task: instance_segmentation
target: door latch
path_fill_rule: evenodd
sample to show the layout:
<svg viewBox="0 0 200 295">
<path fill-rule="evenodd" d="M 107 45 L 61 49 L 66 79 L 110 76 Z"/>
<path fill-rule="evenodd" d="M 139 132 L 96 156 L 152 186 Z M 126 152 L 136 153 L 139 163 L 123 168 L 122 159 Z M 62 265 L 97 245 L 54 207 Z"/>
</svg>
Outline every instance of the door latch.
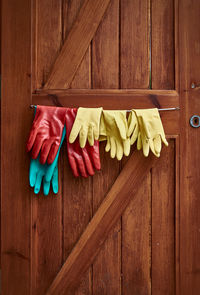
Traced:
<svg viewBox="0 0 200 295">
<path fill-rule="evenodd" d="M 197 128 L 200 127 L 200 116 L 196 115 L 193 115 L 190 119 L 190 124 L 193 128 Z"/>
</svg>

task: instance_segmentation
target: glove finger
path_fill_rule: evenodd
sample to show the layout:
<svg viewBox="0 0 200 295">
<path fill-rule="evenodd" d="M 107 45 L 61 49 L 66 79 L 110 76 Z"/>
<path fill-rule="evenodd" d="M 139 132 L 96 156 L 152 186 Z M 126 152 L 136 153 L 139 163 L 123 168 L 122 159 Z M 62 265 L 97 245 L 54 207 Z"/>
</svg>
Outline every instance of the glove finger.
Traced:
<svg viewBox="0 0 200 295">
<path fill-rule="evenodd" d="M 46 161 L 49 154 L 49 153 L 51 146 L 52 142 L 51 142 L 48 140 L 46 140 L 43 144 L 41 149 L 40 156 L 40 162 L 41 164 L 45 164 Z"/>
<path fill-rule="evenodd" d="M 47 164 L 52 164 L 55 158 L 59 148 L 59 144 L 57 143 L 53 143 L 50 149 L 50 150 L 47 161 L 49 163 Z"/>
<path fill-rule="evenodd" d="M 43 179 L 43 192 L 46 197 L 49 193 L 50 189 L 50 181 L 45 181 L 47 180 Z"/>
<path fill-rule="evenodd" d="M 166 139 L 165 135 L 162 135 L 161 133 L 161 138 L 163 142 L 165 145 L 166 146 L 168 146 L 168 141 Z"/>
<path fill-rule="evenodd" d="M 130 139 L 128 138 L 127 140 L 123 141 L 123 146 L 124 154 L 125 156 L 129 156 L 130 152 Z"/>
<path fill-rule="evenodd" d="M 142 141 L 143 151 L 144 156 L 147 157 L 148 157 L 149 153 L 149 147 L 150 149 L 149 144 L 149 139 L 148 141 L 145 137 Z"/>
<path fill-rule="evenodd" d="M 155 153 L 160 156 L 160 154 L 162 146 L 161 139 L 160 135 L 156 136 L 157 137 L 153 140 L 154 150 L 155 148 Z"/>
<path fill-rule="evenodd" d="M 38 136 L 37 136 L 33 147 L 32 150 L 32 158 L 35 159 L 38 157 L 39 153 L 43 143 L 44 139 Z"/>
<path fill-rule="evenodd" d="M 107 141 L 105 149 L 106 152 L 109 152 L 111 148 L 110 139 L 110 137 L 107 137 Z"/>
<path fill-rule="evenodd" d="M 133 145 L 137 139 L 139 131 L 139 129 L 138 125 L 136 125 L 133 133 L 130 140 L 130 144 Z"/>
<path fill-rule="evenodd" d="M 131 111 L 128 117 L 128 129 L 127 136 L 130 137 L 134 130 L 137 124 L 136 117 L 135 119 L 135 114 L 133 114 L 133 111 Z"/>
<path fill-rule="evenodd" d="M 120 142 L 116 142 L 116 156 L 118 160 L 121 160 L 123 156 L 123 148 Z"/>
<path fill-rule="evenodd" d="M 94 145 L 94 128 L 91 124 L 88 129 L 88 141 L 91 147 L 92 146 Z"/>
<path fill-rule="evenodd" d="M 34 193 L 37 194 L 39 193 L 41 186 L 43 175 L 43 173 L 42 172 L 38 172 L 37 174 L 36 181 L 34 188 Z"/>
<path fill-rule="evenodd" d="M 89 156 L 88 152 L 86 148 L 85 147 L 82 151 L 83 156 L 85 164 L 87 171 L 87 172 L 90 176 L 94 175 L 95 172 L 94 171 L 91 160 Z"/>
<path fill-rule="evenodd" d="M 90 155 L 92 162 L 93 165 L 96 170 L 100 170 L 101 168 L 100 156 L 99 149 L 99 141 L 95 141 L 94 146 L 90 148 Z"/>
<path fill-rule="evenodd" d="M 58 167 L 56 164 L 56 167 L 55 167 L 52 179 L 52 187 L 54 194 L 57 194 L 58 192 L 59 187 L 58 182 Z"/>
<path fill-rule="evenodd" d="M 76 120 L 75 120 L 72 128 L 70 133 L 69 140 L 70 143 L 73 143 L 76 139 L 78 135 L 81 128 L 81 127 L 80 123 Z"/>
<path fill-rule="evenodd" d="M 95 126 L 93 130 L 94 134 L 94 139 L 97 140 L 99 139 L 99 129 L 97 125 L 96 128 Z"/>
<path fill-rule="evenodd" d="M 139 131 L 137 142 L 137 149 L 140 150 L 142 149 L 142 142 L 141 138 L 141 134 Z"/>
<path fill-rule="evenodd" d="M 80 131 L 79 136 L 80 147 L 83 148 L 85 147 L 87 139 L 88 134 L 88 130 L 89 129 L 85 128 L 82 127 Z"/>
<path fill-rule="evenodd" d="M 110 141 L 110 147 L 111 145 L 110 154 L 111 158 L 115 158 L 116 154 L 116 148 L 117 150 L 116 144 L 114 138 L 111 138 Z"/>
<path fill-rule="evenodd" d="M 35 166 L 35 161 L 37 160 L 31 160 L 30 164 L 29 175 L 29 183 L 31 187 L 34 187 L 35 186 L 36 178 L 38 170 L 36 164 Z"/>
<path fill-rule="evenodd" d="M 29 136 L 26 147 L 27 152 L 29 152 L 32 148 L 36 138 L 37 134 L 37 129 L 32 129 Z"/>
<path fill-rule="evenodd" d="M 79 171 L 80 171 L 81 176 L 86 177 L 84 178 L 88 177 L 88 173 L 87 175 L 85 164 L 82 157 L 81 158 L 80 156 L 76 158 L 77 163 Z"/>
<path fill-rule="evenodd" d="M 68 160 L 69 158 L 69 163 L 72 170 L 73 175 L 76 177 L 80 176 L 79 175 L 77 164 L 75 158 L 73 156 L 69 156 Z"/>
</svg>

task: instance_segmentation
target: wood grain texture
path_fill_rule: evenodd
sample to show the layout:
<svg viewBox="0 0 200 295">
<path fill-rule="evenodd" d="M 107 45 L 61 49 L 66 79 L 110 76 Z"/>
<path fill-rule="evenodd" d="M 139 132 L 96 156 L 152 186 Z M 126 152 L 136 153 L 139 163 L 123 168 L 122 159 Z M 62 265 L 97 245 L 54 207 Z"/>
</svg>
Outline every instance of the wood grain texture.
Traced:
<svg viewBox="0 0 200 295">
<path fill-rule="evenodd" d="M 36 76 L 36 80 L 35 84 L 36 88 L 42 88 L 46 82 L 50 72 L 50 70 L 58 55 L 62 44 L 62 8 L 61 1 L 53 0 L 36 0 L 34 5 L 35 11 L 33 11 L 34 19 L 36 23 L 32 25 L 36 27 L 33 32 L 36 36 L 35 45 L 34 51 L 36 56 L 35 58 L 36 66 L 35 64 Z"/>
<path fill-rule="evenodd" d="M 149 88 L 150 61 L 149 41 L 150 33 L 150 1 L 148 0 L 139 1 L 135 0 L 122 0 L 121 3 L 121 16 L 120 53 L 121 83 L 120 88 Z"/>
<path fill-rule="evenodd" d="M 157 162 L 155 158 L 151 154 L 147 161 L 144 157 L 141 152 L 135 152 L 131 157 L 109 192 L 103 202 L 94 216 L 66 261 L 47 292 L 46 295 L 55 294 L 71 294 L 72 290 L 76 287 L 78 279 L 89 267 L 101 246 L 107 237 L 111 229 L 123 212 L 133 195 L 135 195 L 138 188 L 146 174 L 155 162 Z M 137 171 L 137 174 L 133 174 L 133 171 Z"/>
<path fill-rule="evenodd" d="M 102 247 L 93 264 L 93 294 L 111 294 L 115 295 L 120 294 L 121 260 L 121 220 L 119 219 L 114 227 L 111 231 Z M 101 172 L 96 174 L 93 178 L 93 210 L 94 214 L 98 209 L 108 192 L 111 187 L 114 183 L 116 179 L 120 172 L 119 161 L 115 159 L 110 159 L 110 154 L 105 152 L 105 144 L 101 143 L 100 146 L 101 163 L 102 167 Z"/>
<path fill-rule="evenodd" d="M 188 123 L 191 116 L 194 114 L 200 115 L 200 108 L 199 89 L 191 89 L 191 83 L 194 82 L 198 84 L 200 81 L 200 38 L 199 33 L 200 19 L 199 17 L 200 5 L 199 1 L 180 0 L 179 3 L 179 26 L 180 30 L 179 35 L 180 71 L 180 83 L 181 105 L 182 109 L 181 114 L 181 128 L 180 151 L 181 158 L 180 171 L 180 247 L 180 294 L 184 295 L 188 294 L 195 295 L 199 294 L 200 284 L 200 261 L 199 257 L 200 249 L 200 205 L 199 201 L 200 183 L 200 156 L 199 149 L 200 143 L 199 128 L 192 128 Z"/>
<path fill-rule="evenodd" d="M 149 172 L 145 177 L 142 182 L 135 196 L 131 201 L 127 207 L 122 217 L 122 289 L 122 294 L 127 295 L 146 295 L 151 294 L 151 222 L 151 173 Z"/>
<path fill-rule="evenodd" d="M 175 224 L 175 206 L 176 204 L 175 197 L 175 147 L 174 140 L 169 140 L 169 145 L 165 152 L 162 152 L 159 163 L 152 170 L 152 294 L 158 295 L 163 294 L 168 294 L 172 295 L 175 294 Z"/>
<path fill-rule="evenodd" d="M 152 0 L 151 5 L 151 14 L 152 18 L 151 22 L 152 26 L 152 42 L 151 40 L 152 48 L 152 89 L 174 89 L 175 85 L 175 41 L 174 12 L 174 0 Z"/>
<path fill-rule="evenodd" d="M 85 0 L 81 8 L 76 20 L 65 41 L 62 48 L 60 53 L 51 70 L 51 72 L 45 85 L 44 88 L 49 89 L 58 89 L 69 88 L 73 78 L 83 58 L 96 31 L 110 1 L 111 0 Z"/>
<path fill-rule="evenodd" d="M 77 70 L 70 86 L 70 88 L 75 89 L 85 88 L 86 89 L 91 87 L 91 51 L 90 44 L 88 49 L 87 49 L 85 54 Z M 85 0 L 72 0 L 74 1 L 63 0 L 63 42 L 67 37 L 75 21 L 81 7 L 84 1 Z"/>
<path fill-rule="evenodd" d="M 113 89 L 118 88 L 119 84 L 119 0 L 113 0 L 110 4 L 94 37 L 92 41 L 92 87 L 99 89 Z"/>
<path fill-rule="evenodd" d="M 119 84 L 118 79 L 119 81 L 119 0 L 113 0 L 110 4 L 94 37 L 92 43 L 92 88 L 104 89 L 118 88 Z M 94 262 L 93 267 L 93 294 L 101 295 L 105 294 L 116 295 L 120 294 L 121 286 L 121 273 L 121 223 L 120 218 L 106 240 Z M 93 181 L 93 212 L 95 213 L 112 185 L 120 172 L 119 165 L 119 161 L 111 159 L 109 154 L 105 152 L 105 144 L 100 144 L 102 171 L 94 176 Z M 101 102 L 101 98 L 98 98 L 99 102 Z"/>
<path fill-rule="evenodd" d="M 72 173 L 67 157 L 67 149 L 65 144 L 64 156 L 63 187 L 64 192 L 63 195 L 63 245 L 64 249 L 63 258 L 63 262 L 66 260 L 76 243 L 85 229 L 92 216 L 92 180 L 90 176 L 88 179 L 79 178 L 75 179 Z M 70 87 L 73 89 L 86 88 L 91 88 L 91 82 L 90 47 L 86 52 L 86 53 L 75 75 Z M 63 40 L 67 37 L 73 25 L 84 1 L 82 0 L 77 0 L 73 1 L 63 1 Z M 75 295 L 87 294 L 88 295 L 92 294 L 92 270 L 90 267 L 81 279 L 80 284 L 77 284 L 77 288 L 75 292 Z"/>
<path fill-rule="evenodd" d="M 1 168 L 2 174 L 1 199 L 2 203 L 1 212 L 1 236 L 2 246 L 1 253 L 2 257 L 1 266 L 2 270 L 1 285 L 1 294 L 18 294 L 25 295 L 29 294 L 31 277 L 30 269 L 31 259 L 30 247 L 31 231 L 31 217 L 30 190 L 28 184 L 28 172 L 29 158 L 25 151 L 25 144 L 28 134 L 28 129 L 23 127 L 31 124 L 30 114 L 27 110 L 31 100 L 31 6 L 31 0 L 10 1 L 2 0 L 2 23 L 3 27 L 2 34 L 2 71 L 1 132 Z"/>
</svg>

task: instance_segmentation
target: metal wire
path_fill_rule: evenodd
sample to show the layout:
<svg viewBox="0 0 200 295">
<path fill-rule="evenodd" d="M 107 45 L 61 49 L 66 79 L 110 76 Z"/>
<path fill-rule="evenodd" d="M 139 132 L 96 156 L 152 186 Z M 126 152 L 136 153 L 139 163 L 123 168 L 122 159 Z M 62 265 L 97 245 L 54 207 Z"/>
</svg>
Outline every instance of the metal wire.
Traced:
<svg viewBox="0 0 200 295">
<path fill-rule="evenodd" d="M 180 110 L 180 108 L 178 107 L 174 107 L 170 108 L 161 108 L 157 110 L 159 111 L 171 111 Z M 37 107 L 36 105 L 32 105 L 31 103 L 30 108 L 32 108 L 33 109 Z M 131 110 L 127 110 L 127 112 L 131 112 Z"/>
</svg>

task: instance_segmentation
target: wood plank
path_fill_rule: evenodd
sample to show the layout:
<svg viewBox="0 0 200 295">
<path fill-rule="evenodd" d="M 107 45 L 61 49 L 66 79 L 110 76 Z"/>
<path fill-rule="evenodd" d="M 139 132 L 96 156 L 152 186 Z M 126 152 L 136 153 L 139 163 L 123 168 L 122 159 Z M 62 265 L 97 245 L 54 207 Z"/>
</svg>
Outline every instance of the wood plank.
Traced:
<svg viewBox="0 0 200 295">
<path fill-rule="evenodd" d="M 119 0 L 113 0 L 110 4 L 94 37 L 92 41 L 92 87 L 102 89 L 113 89 L 118 88 L 119 84 Z"/>
<path fill-rule="evenodd" d="M 181 116 L 180 159 L 180 220 L 180 294 L 183 295 L 189 294 L 196 295 L 199 293 L 200 285 L 200 261 L 199 257 L 200 249 L 200 205 L 199 201 L 200 183 L 200 156 L 199 149 L 200 143 L 199 128 L 192 128 L 189 124 L 189 118 L 194 114 L 199 114 L 200 106 L 199 89 L 191 89 L 191 82 L 199 83 L 200 79 L 200 38 L 199 34 L 200 20 L 199 16 L 200 6 L 200 1 L 181 0 L 179 3 L 179 30 L 180 76 L 181 112 Z"/>
<path fill-rule="evenodd" d="M 169 146 L 165 152 L 162 152 L 159 163 L 152 170 L 152 294 L 158 295 L 163 294 L 169 294 L 171 295 L 175 294 L 175 223 L 175 181 L 176 181 L 175 174 L 175 147 L 174 140 L 169 140 Z"/>
<path fill-rule="evenodd" d="M 79 240 L 50 287 L 46 294 L 48 295 L 57 294 L 71 294 L 72 289 L 76 286 L 77 282 L 80 277 L 89 267 L 101 246 L 103 244 L 111 229 L 123 212 L 127 205 L 135 194 L 144 177 L 149 170 L 158 160 L 151 154 L 148 159 L 143 156 L 142 152 L 135 151 L 119 176 L 96 213 Z M 137 174 L 132 172 L 137 170 Z"/>
<path fill-rule="evenodd" d="M 135 0 L 122 0 L 121 3 L 121 34 L 120 38 L 121 42 L 120 51 L 121 63 L 120 61 L 121 71 L 121 88 L 149 88 L 150 61 L 149 41 L 150 35 L 150 1 L 148 0 L 139 1 Z"/>
<path fill-rule="evenodd" d="M 69 88 L 73 78 L 77 70 L 80 63 L 83 58 L 96 31 L 110 1 L 111 0 L 85 0 L 82 6 L 75 22 L 62 48 L 60 53 L 53 66 L 50 74 L 46 83 L 44 87 L 46 89 L 58 89 Z"/>
<path fill-rule="evenodd" d="M 2 24 L 3 28 L 2 33 L 2 78 L 1 125 L 2 129 L 1 138 L 2 147 L 1 154 L 1 168 L 2 174 L 1 199 L 2 203 L 1 212 L 1 223 L 2 259 L 1 263 L 2 273 L 1 282 L 2 280 L 1 291 L 2 294 L 17 294 L 26 295 L 30 293 L 31 277 L 30 268 L 31 262 L 30 244 L 31 232 L 31 212 L 30 191 L 27 180 L 28 176 L 29 157 L 25 152 L 25 145 L 28 134 L 27 129 L 23 126 L 30 126 L 31 120 L 30 114 L 27 110 L 31 100 L 31 14 L 31 1 L 27 0 L 22 0 L 18 1 L 12 0 L 8 1 L 2 0 Z"/>
<path fill-rule="evenodd" d="M 88 49 L 87 49 L 85 54 L 79 66 L 70 86 L 70 88 L 74 89 L 78 89 L 82 88 L 86 89 L 91 87 L 91 51 L 90 44 Z M 66 39 L 71 29 L 81 7 L 84 1 L 85 0 L 72 0 L 74 1 L 63 0 L 63 10 L 62 8 L 63 14 L 62 12 L 63 18 L 63 41 Z"/>
<path fill-rule="evenodd" d="M 140 186 L 134 198 L 130 202 L 122 216 L 122 288 L 122 294 L 126 295 L 130 295 L 135 294 L 140 295 L 144 294 L 146 295 L 151 294 L 151 224 L 151 172 L 147 173 Z M 122 165 L 124 167 L 124 158 L 123 160 Z M 125 158 L 125 163 L 127 160 Z"/>
<path fill-rule="evenodd" d="M 35 37 L 35 42 L 33 50 L 33 55 L 35 55 L 33 62 L 35 62 L 35 68 L 36 72 L 35 75 L 36 81 L 33 82 L 37 88 L 42 88 L 46 82 L 51 70 L 52 65 L 57 57 L 59 53 L 62 43 L 62 26 L 61 19 L 62 21 L 61 8 L 62 8 L 61 1 L 53 0 L 37 0 L 35 4 L 35 11 L 33 11 L 33 15 L 35 22 L 33 25 Z"/>
<path fill-rule="evenodd" d="M 119 0 L 113 0 L 110 4 L 94 37 L 92 43 L 92 87 L 95 88 L 106 89 L 118 88 L 119 72 Z M 116 295 L 120 294 L 121 286 L 120 287 L 121 277 L 121 221 L 119 219 L 106 240 L 93 264 L 93 294 L 105 294 Z M 110 158 L 110 154 L 105 152 L 105 144 L 100 144 L 102 169 L 100 173 L 96 174 L 93 178 L 93 212 L 95 213 L 120 172 L 120 165 L 119 161 Z M 101 98 L 97 99 L 101 102 Z"/>
<path fill-rule="evenodd" d="M 102 106 L 106 109 L 122 109 L 143 108 L 147 108 L 158 107 L 163 108 L 179 106 L 179 98 L 175 95 L 169 96 L 165 95 L 161 96 L 153 95 L 142 95 L 140 92 L 140 95 L 135 94 L 135 95 L 130 94 L 124 95 L 105 94 L 107 95 L 100 94 L 90 94 L 92 95 L 84 94 L 79 95 L 77 94 L 71 94 L 63 96 L 33 95 L 33 102 L 36 106 L 38 104 L 45 105 L 54 105 L 68 107 L 80 107 L 78 106 L 87 107 L 98 107 Z M 166 134 L 171 135 L 179 134 L 179 111 L 164 111 L 160 113 Z"/>
<path fill-rule="evenodd" d="M 81 178 L 75 179 L 71 171 L 67 157 L 67 149 L 65 145 L 63 156 L 64 167 L 63 184 L 63 229 L 64 237 L 63 246 L 64 244 L 63 262 L 65 261 L 88 224 L 92 217 L 92 178 L 84 179 Z M 91 88 L 91 64 L 90 47 L 86 53 L 75 75 L 70 87 L 73 89 L 84 88 Z M 84 1 L 82 0 L 77 0 L 73 1 L 63 0 L 63 29 L 64 39 L 66 38 L 70 31 Z M 84 295 L 82 294 L 92 295 L 92 268 L 90 267 L 81 279 L 80 285 L 77 284 L 77 288 L 74 295 Z"/>
<path fill-rule="evenodd" d="M 99 253 L 94 261 L 93 266 L 93 294 L 113 294 L 115 295 L 120 294 L 121 284 L 120 285 L 121 273 L 121 220 L 119 219 L 114 227 L 109 234 Z M 105 152 L 105 144 L 101 143 L 100 146 L 101 163 L 102 167 L 101 171 L 93 177 L 93 190 L 94 194 L 93 199 L 93 210 L 94 214 L 98 209 L 117 177 L 120 172 L 120 163 L 118 160 L 110 158 L 110 154 Z"/>
<path fill-rule="evenodd" d="M 151 14 L 152 18 L 151 22 L 152 26 L 151 31 L 152 29 L 152 59 L 152 89 L 174 89 L 175 85 L 175 48 L 174 15 L 174 0 L 167 0 L 169 1 L 161 0 L 152 0 L 151 5 Z"/>
<path fill-rule="evenodd" d="M 32 222 L 33 226 L 32 237 L 32 254 L 33 258 L 32 267 L 32 293 L 36 295 L 40 294 L 44 294 L 47 289 L 62 265 L 62 192 L 61 173 L 63 163 L 59 160 L 59 194 L 56 196 L 50 193 L 48 197 L 43 196 L 42 191 L 40 193 L 36 198 L 32 191 Z M 39 1 L 35 1 L 33 8 L 33 26 L 34 30 L 33 35 L 32 55 L 33 68 L 37 72 L 33 75 L 32 84 L 36 87 L 43 87 L 48 75 L 53 62 L 58 54 L 62 43 L 62 25 L 61 18 L 62 14 L 61 7 L 62 9 L 61 1 L 51 0 L 43 0 Z"/>
</svg>

